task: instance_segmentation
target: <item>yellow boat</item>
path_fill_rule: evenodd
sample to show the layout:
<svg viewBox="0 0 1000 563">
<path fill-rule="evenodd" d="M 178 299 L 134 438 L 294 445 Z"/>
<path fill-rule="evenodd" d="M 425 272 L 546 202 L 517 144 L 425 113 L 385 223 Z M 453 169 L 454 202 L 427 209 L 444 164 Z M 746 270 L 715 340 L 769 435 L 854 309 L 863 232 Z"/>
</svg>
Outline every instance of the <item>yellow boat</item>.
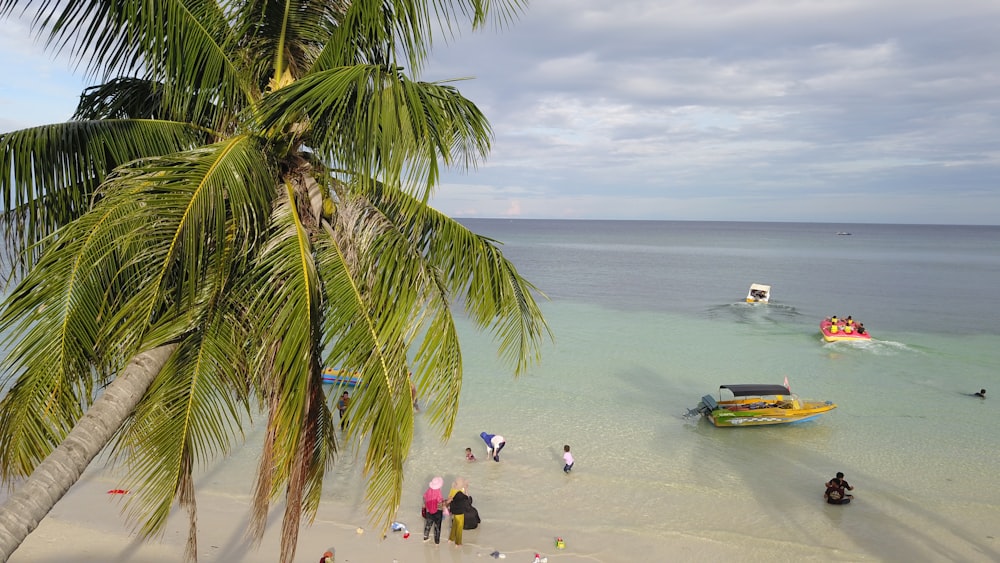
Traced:
<svg viewBox="0 0 1000 563">
<path fill-rule="evenodd" d="M 835 404 L 829 401 L 804 401 L 794 394 L 784 385 L 763 384 L 720 385 L 718 401 L 711 395 L 704 395 L 696 410 L 717 427 L 738 427 L 796 423 L 811 420 L 835 408 Z"/>
<path fill-rule="evenodd" d="M 332 384 L 349 387 L 354 387 L 360 383 L 360 374 L 356 372 L 348 372 L 344 370 L 329 368 L 325 368 L 322 374 L 323 384 Z"/>
</svg>

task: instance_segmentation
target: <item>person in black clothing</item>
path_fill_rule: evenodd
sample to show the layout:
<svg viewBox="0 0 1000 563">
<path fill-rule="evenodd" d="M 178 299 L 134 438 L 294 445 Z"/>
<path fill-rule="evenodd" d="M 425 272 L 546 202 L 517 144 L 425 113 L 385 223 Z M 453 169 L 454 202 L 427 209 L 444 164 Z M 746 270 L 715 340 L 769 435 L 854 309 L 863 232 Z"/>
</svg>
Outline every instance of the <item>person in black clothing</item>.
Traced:
<svg viewBox="0 0 1000 563">
<path fill-rule="evenodd" d="M 472 498 L 464 492 L 464 487 L 457 490 L 448 500 L 447 504 L 452 517 L 451 526 L 449 536 L 449 541 L 453 542 L 457 546 L 462 546 L 462 532 L 465 526 L 465 516 L 472 506 Z"/>
<path fill-rule="evenodd" d="M 826 489 L 824 496 L 828 504 L 849 504 L 854 496 L 846 493 L 845 490 L 853 490 L 853 487 L 845 480 L 843 472 L 838 472 L 835 478 L 826 483 Z"/>
<path fill-rule="evenodd" d="M 981 398 L 985 398 L 986 393 L 986 389 L 982 389 L 978 392 L 973 394 L 973 396 Z"/>
</svg>

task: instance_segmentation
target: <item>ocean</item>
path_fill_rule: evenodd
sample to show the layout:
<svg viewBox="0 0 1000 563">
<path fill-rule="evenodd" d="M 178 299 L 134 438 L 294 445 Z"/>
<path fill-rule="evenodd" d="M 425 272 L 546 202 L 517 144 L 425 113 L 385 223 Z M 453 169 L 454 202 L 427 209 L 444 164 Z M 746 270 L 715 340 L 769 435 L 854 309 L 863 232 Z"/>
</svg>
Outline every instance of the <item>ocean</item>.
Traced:
<svg viewBox="0 0 1000 563">
<path fill-rule="evenodd" d="M 620 563 L 701 560 L 768 561 L 1000 561 L 1000 454 L 997 437 L 1000 409 L 1000 227 L 774 223 L 504 220 L 463 220 L 473 231 L 501 242 L 506 256 L 548 297 L 541 305 L 556 340 L 544 346 L 541 363 L 517 379 L 499 362 L 492 340 L 461 320 L 465 380 L 453 436 L 444 442 L 419 415 L 398 520 L 420 534 L 419 499 L 432 476 L 466 477 L 483 524 L 467 534 L 463 550 L 426 547 L 417 562 L 483 562 L 495 550 L 508 554 L 507 561 L 528 563 L 537 551 L 553 563 Z M 719 384 L 785 382 L 802 398 L 833 401 L 839 408 L 813 421 L 788 426 L 720 429 L 688 414 L 705 394 L 717 394 Z M 344 450 L 324 485 L 322 514 L 329 509 L 358 527 L 368 526 L 360 454 Z M 207 469 L 198 477 L 198 493 L 248 499 L 261 442 L 258 428 L 226 463 Z M 821 319 L 834 314 L 863 321 L 874 339 L 865 343 L 824 343 L 817 328 Z M 855 502 L 846 506 L 826 505 L 822 485 L 840 470 L 854 487 Z M 501 434 L 508 440 L 499 463 L 488 460 L 479 433 Z M 751 282 L 772 285 L 771 304 L 744 303 Z M 577 461 L 570 475 L 562 471 L 562 445 L 569 444 Z M 480 461 L 466 463 L 464 448 L 471 447 Z M 986 400 L 969 396 L 982 387 L 988 390 Z"/>
<path fill-rule="evenodd" d="M 777 223 L 466 220 L 471 230 L 502 242 L 505 253 L 548 298 L 542 307 L 555 336 L 538 366 L 517 380 L 502 368 L 487 336 L 470 334 L 464 344 L 465 382 L 454 436 L 444 445 L 429 431 L 420 432 L 406 471 L 414 476 L 405 496 L 416 499 L 432 474 L 467 476 L 484 523 L 475 541 L 484 551 L 505 550 L 505 537 L 528 538 L 542 554 L 606 562 L 663 561 L 730 557 L 742 561 L 1000 561 L 1000 454 L 997 436 L 1000 402 L 1000 227 Z M 782 383 L 787 376 L 792 391 L 804 398 L 834 401 L 838 408 L 814 421 L 786 426 L 720 430 L 686 413 L 704 396 L 730 383 Z M 824 343 L 817 324 L 831 314 L 862 320 L 874 338 L 868 343 Z M 462 453 L 469 446 L 484 460 L 480 431 L 503 434 L 508 441 L 501 462 L 464 463 Z M 826 505 L 822 485 L 840 470 L 855 487 L 855 501 L 849 506 Z M 750 283 L 772 285 L 770 305 L 744 303 Z M 562 445 L 570 444 L 577 462 L 570 476 L 561 472 Z M 554 537 L 562 537 L 567 549 L 553 550 Z M 981 388 L 989 390 L 985 400 L 968 396 Z"/>
</svg>

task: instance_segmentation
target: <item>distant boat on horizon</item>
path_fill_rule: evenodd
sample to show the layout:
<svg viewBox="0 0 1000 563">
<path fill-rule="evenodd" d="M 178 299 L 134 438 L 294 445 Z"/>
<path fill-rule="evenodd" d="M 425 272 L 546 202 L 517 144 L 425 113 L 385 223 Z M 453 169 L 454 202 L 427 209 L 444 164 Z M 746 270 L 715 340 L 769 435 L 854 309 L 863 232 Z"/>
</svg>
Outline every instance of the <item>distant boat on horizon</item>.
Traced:
<svg viewBox="0 0 1000 563">
<path fill-rule="evenodd" d="M 837 232 L 836 235 L 843 236 L 848 236 L 852 235 L 852 233 L 843 231 L 839 232 Z"/>
</svg>

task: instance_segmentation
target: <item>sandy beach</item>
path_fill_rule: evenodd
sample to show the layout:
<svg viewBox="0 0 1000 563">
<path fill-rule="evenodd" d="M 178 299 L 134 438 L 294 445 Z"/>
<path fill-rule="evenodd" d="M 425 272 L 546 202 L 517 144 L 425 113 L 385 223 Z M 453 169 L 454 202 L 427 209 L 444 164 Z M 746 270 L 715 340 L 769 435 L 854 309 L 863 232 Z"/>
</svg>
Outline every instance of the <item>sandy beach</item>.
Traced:
<svg viewBox="0 0 1000 563">
<path fill-rule="evenodd" d="M 406 540 L 401 532 L 390 532 L 384 537 L 370 527 L 363 511 L 332 503 L 324 503 L 313 525 L 302 528 L 295 561 L 318 561 L 325 550 L 333 548 L 337 562 L 374 563 L 489 561 L 494 550 L 503 553 L 505 561 L 531 562 L 536 552 L 553 563 L 577 563 L 632 560 L 635 549 L 644 550 L 640 542 L 621 552 L 611 545 L 600 546 L 581 538 L 564 549 L 556 549 L 554 545 L 542 545 L 536 534 L 523 530 L 500 530 L 484 528 L 465 532 L 465 543 L 460 549 L 447 542 L 448 525 L 443 526 L 441 546 L 422 542 L 422 522 L 418 516 L 408 524 L 411 534 Z M 184 550 L 186 520 L 182 511 L 174 511 L 162 538 L 144 542 L 131 535 L 120 513 L 122 496 L 107 492 L 116 488 L 115 481 L 100 470 L 92 468 L 55 507 L 10 559 L 11 563 L 54 563 L 67 561 L 104 563 L 142 561 L 151 563 L 180 561 Z M 247 499 L 211 493 L 199 493 L 198 506 L 199 535 L 198 561 L 203 562 L 228 562 L 267 563 L 276 561 L 279 549 L 281 507 L 273 508 L 267 531 L 258 549 L 252 548 L 243 536 L 247 520 Z M 675 552 L 692 555 L 718 552 L 718 548 L 678 538 Z"/>
<path fill-rule="evenodd" d="M 638 561 L 697 560 L 780 561 L 881 561 L 905 559 L 886 556 L 885 547 L 868 549 L 841 535 L 840 519 L 848 517 L 843 507 L 825 507 L 817 501 L 816 507 L 836 524 L 831 530 L 841 548 L 824 541 L 808 547 L 790 541 L 770 541 L 708 528 L 701 530 L 668 529 L 654 537 L 630 528 L 627 522 L 610 523 L 608 529 L 565 529 L 566 548 L 558 550 L 550 539 L 552 524 L 530 521 L 520 525 L 484 522 L 480 529 L 465 532 L 465 544 L 459 549 L 447 542 L 447 525 L 443 528 L 441 546 L 422 542 L 422 522 L 418 515 L 407 520 L 411 535 L 407 540 L 401 532 L 388 532 L 385 537 L 370 527 L 362 507 L 324 501 L 314 523 L 301 529 L 295 561 L 315 563 L 327 549 L 334 548 L 337 563 L 463 563 L 493 561 L 492 552 L 503 552 L 505 562 L 530 563 L 537 552 L 550 563 L 630 563 Z M 91 469 L 66 495 L 13 555 L 10 563 L 60 563 L 65 561 L 102 563 L 135 562 L 161 563 L 181 561 L 184 550 L 186 521 L 182 512 L 174 510 L 162 538 L 143 543 L 130 533 L 119 513 L 122 496 L 108 493 L 117 484 L 99 469 Z M 198 561 L 268 563 L 278 560 L 281 507 L 274 507 L 260 548 L 254 550 L 242 536 L 246 526 L 247 498 L 200 491 L 198 501 L 199 536 Z M 988 561 L 990 556 L 961 533 L 954 537 L 940 537 L 930 542 L 911 537 L 889 550 L 901 556 L 908 554 L 927 561 Z"/>
<path fill-rule="evenodd" d="M 728 539 L 692 535 L 683 531 L 666 531 L 666 536 L 651 537 L 631 528 L 628 522 L 609 522 L 607 528 L 582 527 L 578 529 L 551 522 L 539 522 L 528 501 L 513 493 L 508 499 L 524 505 L 524 521 L 498 520 L 488 514 L 498 509 L 485 495 L 475 504 L 487 515 L 479 529 L 464 531 L 464 544 L 460 549 L 447 542 L 449 523 L 442 525 L 441 545 L 422 541 L 423 522 L 416 511 L 401 509 L 397 520 L 407 524 L 411 536 L 389 531 L 384 536 L 370 525 L 361 494 L 322 503 L 314 523 L 301 529 L 295 561 L 317 562 L 326 550 L 333 548 L 337 563 L 449 563 L 494 561 L 493 551 L 503 553 L 503 562 L 530 563 L 537 553 L 552 563 L 623 563 L 671 558 L 692 559 L 738 557 L 742 547 Z M 163 563 L 180 561 L 184 552 L 187 523 L 185 513 L 175 507 L 162 537 L 143 542 L 132 533 L 120 513 L 125 496 L 108 492 L 121 489 L 121 481 L 97 460 L 12 556 L 10 563 L 59 563 L 65 561 L 103 563 L 134 562 Z M 244 538 L 249 500 L 245 495 L 216 491 L 209 483 L 198 488 L 198 562 L 270 563 L 278 560 L 282 506 L 274 506 L 261 545 L 254 549 Z M 360 475 L 334 477 L 330 487 L 343 487 L 346 481 L 357 485 Z M 781 546 L 763 550 L 771 560 L 780 560 Z M 555 548 L 555 533 L 564 534 L 565 548 Z M 416 491 L 426 484 L 407 482 L 406 491 Z M 223 462 L 224 470 L 241 470 L 231 460 Z M 478 470 L 502 469 L 492 464 L 480 463 Z"/>
</svg>

